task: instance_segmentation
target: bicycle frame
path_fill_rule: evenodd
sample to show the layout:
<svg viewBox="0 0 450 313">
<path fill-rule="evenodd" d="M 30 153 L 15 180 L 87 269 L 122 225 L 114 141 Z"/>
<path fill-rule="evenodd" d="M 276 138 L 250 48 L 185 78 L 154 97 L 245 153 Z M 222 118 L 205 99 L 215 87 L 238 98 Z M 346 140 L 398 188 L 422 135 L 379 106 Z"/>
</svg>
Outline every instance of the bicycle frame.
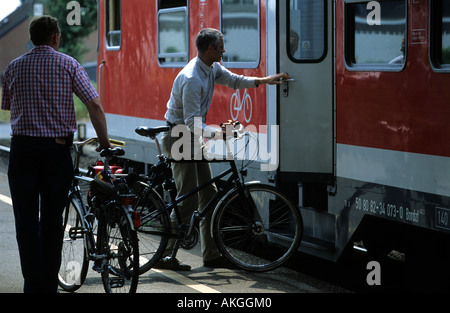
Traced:
<svg viewBox="0 0 450 313">
<path fill-rule="evenodd" d="M 231 173 L 231 175 L 220 187 L 217 192 L 200 212 L 196 211 L 192 214 L 188 232 L 186 234 L 187 239 L 191 235 L 194 228 L 195 221 L 204 218 L 211 210 L 214 204 L 227 195 L 228 191 L 233 190 L 233 184 L 239 191 L 244 191 L 243 178 L 240 179 L 239 174 L 243 175 L 244 169 L 238 170 L 229 145 L 229 139 L 239 133 L 233 133 L 230 138 L 228 133 L 223 137 L 226 145 L 227 158 L 219 160 L 177 160 L 166 158 L 163 154 L 160 147 L 159 140 L 155 137 L 158 133 L 170 130 L 162 127 L 159 129 L 151 130 L 151 133 L 147 134 L 145 129 L 137 128 L 136 132 L 141 135 L 149 137 L 155 142 L 158 153 L 159 162 L 150 169 L 146 177 L 151 177 L 154 173 L 158 179 L 151 181 L 147 188 L 151 190 L 155 187 L 162 184 L 167 186 L 173 184 L 172 172 L 169 174 L 165 166 L 171 163 L 199 163 L 203 162 L 210 163 L 219 163 L 228 162 L 230 167 L 201 185 L 183 195 L 177 197 L 176 192 L 172 190 L 170 193 L 171 202 L 165 205 L 164 209 L 156 215 L 153 214 L 154 212 L 141 216 L 141 223 L 145 223 L 166 213 L 174 210 L 179 228 L 184 224 L 179 213 L 178 204 L 188 198 L 194 195 L 199 191 L 220 180 Z M 153 231 L 140 231 L 150 234 L 161 234 L 161 232 Z M 244 129 L 238 122 L 234 122 L 233 127 L 240 125 L 240 132 Z M 165 234 L 172 238 L 177 238 L 177 234 Z M 251 200 L 248 204 L 250 209 L 253 207 Z M 241 199 L 248 199 L 247 196 Z M 237 135 L 238 138 L 243 136 Z M 161 180 L 161 173 L 163 178 Z"/>
<path fill-rule="evenodd" d="M 208 161 L 204 160 L 199 161 L 183 160 L 180 161 L 171 159 L 167 159 L 168 162 L 185 163 L 201 162 L 218 163 L 229 162 L 230 167 L 201 185 L 193 189 L 187 193 L 178 197 L 172 197 L 171 202 L 167 204 L 163 210 L 159 214 L 155 215 L 151 213 L 141 217 L 142 223 L 145 223 L 147 218 L 151 217 L 154 218 L 164 213 L 169 212 L 173 209 L 175 213 L 178 225 L 179 226 L 183 225 L 179 211 L 178 204 L 210 185 L 217 182 L 229 174 L 231 176 L 222 184 L 218 191 L 201 211 L 196 211 L 192 214 L 188 232 L 187 232 L 186 237 L 190 236 L 194 227 L 195 221 L 203 218 L 210 212 L 214 205 L 220 199 L 224 197 L 235 185 L 237 189 L 243 190 L 243 185 L 239 177 L 240 171 L 238 171 L 234 160 L 212 160 Z M 144 233 L 155 234 L 160 234 L 160 232 L 154 231 L 144 231 Z M 177 234 L 169 234 L 169 237 L 173 238 L 177 238 Z"/>
</svg>

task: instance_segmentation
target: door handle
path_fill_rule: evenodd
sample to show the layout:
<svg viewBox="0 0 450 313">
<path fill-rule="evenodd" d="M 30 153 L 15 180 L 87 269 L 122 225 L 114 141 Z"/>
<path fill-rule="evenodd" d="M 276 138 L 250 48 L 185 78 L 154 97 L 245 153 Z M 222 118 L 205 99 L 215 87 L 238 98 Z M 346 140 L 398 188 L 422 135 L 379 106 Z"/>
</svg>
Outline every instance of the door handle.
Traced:
<svg viewBox="0 0 450 313">
<path fill-rule="evenodd" d="M 295 79 L 289 78 L 291 79 L 284 79 L 283 82 L 283 97 L 288 97 L 289 95 L 289 82 L 295 82 Z"/>
</svg>

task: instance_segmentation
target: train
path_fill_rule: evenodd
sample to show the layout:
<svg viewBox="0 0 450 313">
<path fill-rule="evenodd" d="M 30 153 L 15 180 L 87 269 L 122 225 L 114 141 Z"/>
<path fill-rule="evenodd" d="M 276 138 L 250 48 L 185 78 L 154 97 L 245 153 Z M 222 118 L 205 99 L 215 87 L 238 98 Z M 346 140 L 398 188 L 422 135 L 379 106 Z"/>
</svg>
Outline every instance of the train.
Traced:
<svg viewBox="0 0 450 313">
<path fill-rule="evenodd" d="M 238 90 L 217 86 L 206 123 L 216 125 L 228 120 L 239 120 L 264 146 L 267 156 L 259 156 L 249 165 L 248 179 L 272 184 L 282 189 L 297 205 L 303 216 L 304 232 L 300 251 L 335 263 L 358 241 L 369 252 L 381 254 L 394 250 L 415 256 L 430 250 L 449 251 L 450 219 L 450 57 L 450 0 L 396 0 L 382 1 L 338 0 L 160 0 L 156 1 L 122 0 L 98 0 L 98 56 L 97 85 L 106 115 L 110 136 L 127 141 L 126 154 L 131 170 L 143 170 L 156 161 L 155 145 L 134 133 L 136 126 L 165 126 L 164 115 L 174 79 L 183 66 L 197 54 L 195 40 L 199 31 L 206 27 L 220 29 L 224 35 L 225 51 L 222 64 L 235 73 L 248 76 L 264 76 L 285 71 L 292 78 L 281 85 Z"/>
</svg>

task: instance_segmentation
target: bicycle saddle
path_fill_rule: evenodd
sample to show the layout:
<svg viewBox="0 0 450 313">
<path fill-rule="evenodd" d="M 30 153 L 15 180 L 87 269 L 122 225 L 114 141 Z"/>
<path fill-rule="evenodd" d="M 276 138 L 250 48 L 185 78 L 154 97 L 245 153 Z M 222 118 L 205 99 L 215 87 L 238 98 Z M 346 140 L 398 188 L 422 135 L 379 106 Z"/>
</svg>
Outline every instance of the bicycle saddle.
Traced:
<svg viewBox="0 0 450 313">
<path fill-rule="evenodd" d="M 140 126 L 135 129 L 135 132 L 141 136 L 153 138 L 157 136 L 159 134 L 163 132 L 166 132 L 170 130 L 170 127 L 168 126 L 162 126 L 150 128 L 151 127 Z"/>
</svg>

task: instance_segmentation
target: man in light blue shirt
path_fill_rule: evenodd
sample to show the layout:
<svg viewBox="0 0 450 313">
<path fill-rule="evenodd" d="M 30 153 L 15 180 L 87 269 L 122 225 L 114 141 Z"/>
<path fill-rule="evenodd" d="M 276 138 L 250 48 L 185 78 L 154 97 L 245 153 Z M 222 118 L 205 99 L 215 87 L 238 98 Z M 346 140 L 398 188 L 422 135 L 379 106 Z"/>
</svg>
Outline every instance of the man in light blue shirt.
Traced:
<svg viewBox="0 0 450 313">
<path fill-rule="evenodd" d="M 195 159 L 202 155 L 203 137 L 213 139 L 219 139 L 223 137 L 222 129 L 206 125 L 206 117 L 211 104 L 215 84 L 225 85 L 234 89 L 255 88 L 262 84 L 281 84 L 283 79 L 290 78 L 285 74 L 278 74 L 266 77 L 248 77 L 234 74 L 220 64 L 224 51 L 224 42 L 222 33 L 215 29 L 208 28 L 202 30 L 198 35 L 196 41 L 198 56 L 190 61 L 177 76 L 174 82 L 165 117 L 169 126 L 177 126 L 177 130 L 184 126 L 191 132 L 191 146 L 195 149 L 190 156 Z M 210 164 L 202 162 L 194 163 L 172 163 L 172 169 L 179 197 L 212 178 Z M 227 266 L 209 233 L 211 215 L 200 223 L 200 235 L 204 266 L 213 268 Z M 198 197 L 190 197 L 183 202 L 180 210 L 183 220 L 187 222 L 193 211 L 197 209 L 202 210 L 209 200 L 217 191 L 216 186 L 212 185 L 199 192 Z M 189 270 L 190 266 L 181 264 L 175 257 L 177 250 L 172 241 L 166 251 L 167 256 L 160 261 L 156 267 L 178 270 Z M 172 147 L 175 142 L 184 138 L 171 137 L 171 131 L 163 136 L 162 143 L 166 154 L 170 157 L 181 151 L 172 151 Z M 172 134 L 176 137 L 180 134 Z"/>
<path fill-rule="evenodd" d="M 214 91 L 215 84 L 225 85 L 233 89 L 252 88 L 257 87 L 255 79 L 233 74 L 225 68 L 219 63 L 206 64 L 199 56 L 190 61 L 188 65 L 179 73 L 174 83 L 170 99 L 167 106 L 168 108 L 165 117 L 169 123 L 178 125 L 182 124 L 187 126 L 192 133 L 202 134 L 207 138 L 213 138 L 217 129 L 206 125 L 206 116 L 210 106 Z M 195 124 L 194 118 L 201 117 L 201 123 Z"/>
</svg>

